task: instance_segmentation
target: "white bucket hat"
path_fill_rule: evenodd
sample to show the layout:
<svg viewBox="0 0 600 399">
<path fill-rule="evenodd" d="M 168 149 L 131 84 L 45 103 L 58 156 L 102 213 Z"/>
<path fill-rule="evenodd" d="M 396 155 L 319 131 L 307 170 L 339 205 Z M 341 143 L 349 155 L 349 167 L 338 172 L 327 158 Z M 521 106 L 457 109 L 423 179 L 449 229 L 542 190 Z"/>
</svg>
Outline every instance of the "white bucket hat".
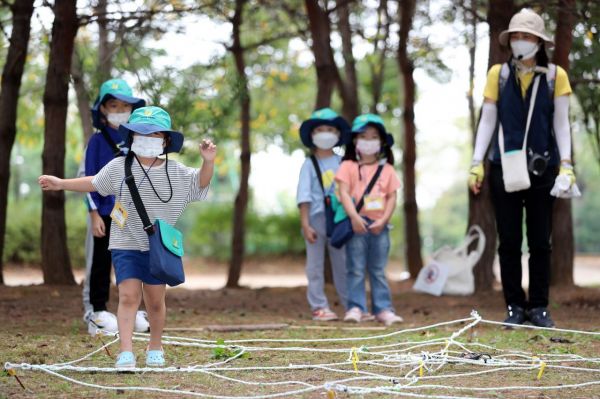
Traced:
<svg viewBox="0 0 600 399">
<path fill-rule="evenodd" d="M 539 15 L 530 9 L 525 8 L 518 12 L 511 18 L 508 29 L 500 33 L 499 38 L 500 45 L 508 46 L 509 36 L 511 32 L 523 32 L 530 33 L 540 38 L 545 42 L 547 47 L 550 48 L 554 46 L 553 40 L 546 34 L 544 21 Z"/>
</svg>

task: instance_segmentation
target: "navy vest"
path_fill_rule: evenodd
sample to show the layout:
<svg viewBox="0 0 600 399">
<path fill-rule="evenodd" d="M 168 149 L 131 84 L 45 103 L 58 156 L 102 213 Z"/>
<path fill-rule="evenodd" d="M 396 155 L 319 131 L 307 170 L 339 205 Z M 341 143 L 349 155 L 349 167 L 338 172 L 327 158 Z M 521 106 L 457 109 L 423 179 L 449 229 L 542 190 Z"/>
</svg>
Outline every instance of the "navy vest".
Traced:
<svg viewBox="0 0 600 399">
<path fill-rule="evenodd" d="M 527 90 L 525 98 L 522 98 L 520 84 L 514 66 L 509 64 L 510 72 L 507 80 L 503 87 L 500 87 L 498 105 L 498 123 L 502 123 L 505 143 L 505 151 L 517 150 L 522 148 L 533 85 L 533 81 Z M 553 94 L 550 90 L 545 73 L 535 73 L 541 76 L 529 130 L 527 146 L 526 145 L 528 160 L 534 152 L 548 158 L 548 167 L 559 165 L 559 159 L 556 142 L 552 129 L 554 109 Z M 500 164 L 500 152 L 498 140 L 498 124 L 494 134 L 494 144 L 490 159 L 493 163 Z"/>
</svg>

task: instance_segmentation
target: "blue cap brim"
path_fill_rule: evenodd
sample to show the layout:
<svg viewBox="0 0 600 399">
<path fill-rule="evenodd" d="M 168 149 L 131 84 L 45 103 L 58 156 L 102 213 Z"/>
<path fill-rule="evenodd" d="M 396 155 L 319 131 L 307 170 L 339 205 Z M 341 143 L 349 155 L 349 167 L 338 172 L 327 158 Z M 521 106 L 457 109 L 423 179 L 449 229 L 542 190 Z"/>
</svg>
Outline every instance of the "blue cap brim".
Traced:
<svg viewBox="0 0 600 399">
<path fill-rule="evenodd" d="M 303 122 L 300 127 L 300 135 L 302 143 L 307 147 L 311 148 L 315 146 L 312 140 L 312 132 L 316 127 L 325 125 L 326 126 L 331 126 L 337 128 L 340 132 L 340 139 L 336 145 L 337 146 L 343 145 L 347 140 L 351 129 L 349 124 L 341 117 L 337 117 L 333 120 L 325 119 L 309 119 Z"/>
<path fill-rule="evenodd" d="M 394 143 L 394 139 L 392 135 L 386 131 L 385 127 L 382 125 L 378 123 L 371 122 L 367 122 L 359 128 L 352 131 L 352 135 L 364 132 L 368 126 L 372 126 L 376 128 L 385 136 L 386 140 L 386 144 L 391 147 Z"/>
<path fill-rule="evenodd" d="M 92 118 L 93 126 L 98 129 L 101 129 L 104 125 L 101 121 L 102 114 L 99 109 L 100 105 L 109 99 L 114 98 L 129 104 L 132 106 L 132 111 L 138 108 L 145 106 L 146 103 L 145 100 L 139 98 L 118 94 L 105 94 L 102 99 L 98 98 L 91 109 Z"/>
<path fill-rule="evenodd" d="M 119 132 L 126 143 L 131 132 L 138 133 L 138 134 L 147 135 L 159 132 L 169 133 L 170 138 L 170 144 L 165 149 L 165 153 L 180 152 L 184 141 L 184 137 L 182 133 L 177 131 L 169 130 L 157 125 L 142 123 L 128 123 L 126 124 L 122 124 L 119 128 Z"/>
</svg>

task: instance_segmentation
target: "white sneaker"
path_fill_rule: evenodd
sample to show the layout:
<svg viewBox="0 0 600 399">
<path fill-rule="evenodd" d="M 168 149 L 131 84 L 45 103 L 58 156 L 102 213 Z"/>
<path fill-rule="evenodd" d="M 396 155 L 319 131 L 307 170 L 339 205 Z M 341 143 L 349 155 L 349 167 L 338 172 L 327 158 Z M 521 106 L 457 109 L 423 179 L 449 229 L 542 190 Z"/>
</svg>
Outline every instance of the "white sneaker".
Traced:
<svg viewBox="0 0 600 399">
<path fill-rule="evenodd" d="M 146 311 L 137 311 L 136 316 L 134 330 L 136 332 L 140 332 L 142 333 L 149 332 L 149 327 L 150 327 Z"/>
<path fill-rule="evenodd" d="M 403 318 L 395 314 L 393 311 L 389 310 L 384 310 L 382 311 L 376 315 L 377 320 L 382 323 L 386 326 L 390 326 L 395 323 L 399 323 L 404 321 Z"/>
<path fill-rule="evenodd" d="M 345 313 L 344 320 L 346 322 L 351 322 L 358 323 L 361 321 L 362 317 L 362 313 L 361 309 L 357 307 L 354 307 L 350 309 Z"/>
<path fill-rule="evenodd" d="M 101 311 L 97 312 L 93 312 L 90 316 L 88 324 L 88 333 L 93 336 L 99 334 L 107 335 L 111 335 L 118 332 L 118 326 L 117 319 L 115 315 L 107 311 Z"/>
</svg>

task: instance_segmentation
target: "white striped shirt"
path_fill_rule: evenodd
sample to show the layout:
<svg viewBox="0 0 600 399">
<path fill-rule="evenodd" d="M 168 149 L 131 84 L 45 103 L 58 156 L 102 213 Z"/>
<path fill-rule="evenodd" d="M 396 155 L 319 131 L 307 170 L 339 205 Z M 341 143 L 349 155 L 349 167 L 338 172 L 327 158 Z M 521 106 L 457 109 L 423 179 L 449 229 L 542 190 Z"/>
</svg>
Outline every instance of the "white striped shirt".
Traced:
<svg viewBox="0 0 600 399">
<path fill-rule="evenodd" d="M 168 160 L 168 174 L 173 190 L 173 196 L 167 203 L 163 203 L 156 195 L 138 162 L 134 158 L 132 166 L 132 172 L 141 197 L 151 222 L 159 218 L 174 226 L 186 207 L 190 202 L 202 200 L 206 198 L 209 186 L 201 188 L 198 181 L 199 169 L 191 168 L 172 160 Z M 125 174 L 124 167 L 125 157 L 118 157 L 111 161 L 94 176 L 92 183 L 98 193 L 104 196 L 113 194 L 127 212 L 127 219 L 122 229 L 113 221 L 111 225 L 109 249 L 120 249 L 149 251 L 149 243 L 147 234 L 143 229 L 143 225 L 133 202 L 127 185 L 124 180 Z M 144 167 L 154 188 L 162 200 L 167 201 L 170 195 L 170 188 L 166 173 L 165 161 L 160 166 Z"/>
</svg>

